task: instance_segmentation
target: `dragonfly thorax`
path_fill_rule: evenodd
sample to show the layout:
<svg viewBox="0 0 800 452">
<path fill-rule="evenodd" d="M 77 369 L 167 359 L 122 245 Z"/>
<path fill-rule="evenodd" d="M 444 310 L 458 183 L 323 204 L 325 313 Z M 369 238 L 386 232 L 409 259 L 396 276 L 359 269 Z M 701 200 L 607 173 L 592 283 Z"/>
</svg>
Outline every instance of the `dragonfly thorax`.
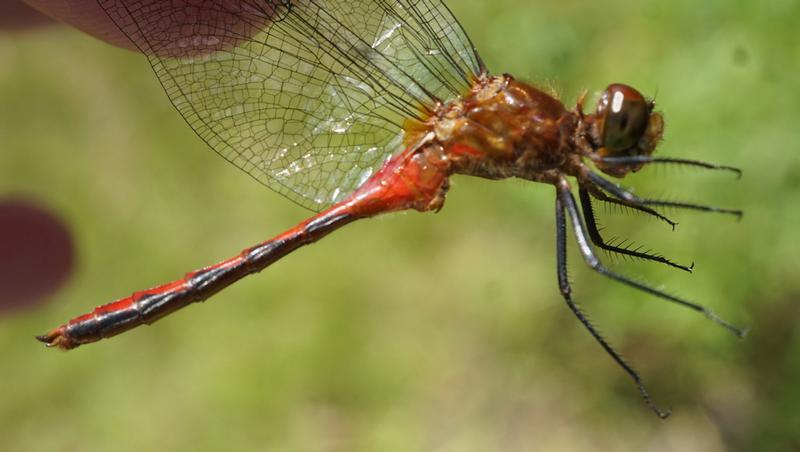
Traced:
<svg viewBox="0 0 800 452">
<path fill-rule="evenodd" d="M 662 138 L 664 125 L 662 115 L 654 111 L 655 104 L 627 85 L 612 84 L 602 94 L 595 113 L 583 114 L 582 99 L 574 110 L 569 110 L 553 95 L 517 80 L 509 75 L 479 78 L 469 94 L 446 104 L 427 123 L 452 165 L 452 172 L 493 179 L 516 177 L 553 184 L 561 174 L 582 177 L 586 170 L 582 162 L 584 158 L 592 159 L 600 171 L 615 177 L 622 177 L 641 168 L 642 164 L 610 164 L 602 160 L 606 158 L 650 156 Z"/>
<path fill-rule="evenodd" d="M 549 183 L 557 173 L 574 173 L 576 162 L 580 162 L 573 139 L 580 121 L 579 115 L 569 110 L 556 97 L 529 85 L 518 81 L 507 75 L 479 79 L 469 94 L 444 106 L 443 111 L 430 120 L 430 126 L 451 162 L 453 172 L 493 179 L 517 177 Z"/>
</svg>

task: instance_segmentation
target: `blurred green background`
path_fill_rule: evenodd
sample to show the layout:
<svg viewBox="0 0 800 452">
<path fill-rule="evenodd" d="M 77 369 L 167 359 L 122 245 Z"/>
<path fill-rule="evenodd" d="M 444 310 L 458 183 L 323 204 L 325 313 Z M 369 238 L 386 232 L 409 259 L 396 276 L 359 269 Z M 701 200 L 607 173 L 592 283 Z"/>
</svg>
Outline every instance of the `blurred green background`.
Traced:
<svg viewBox="0 0 800 452">
<path fill-rule="evenodd" d="M 798 232 L 800 228 L 800 101 L 800 1 L 606 1 L 461 0 L 449 2 L 491 69 L 555 89 L 570 106 L 584 88 L 596 93 L 611 82 L 626 82 L 657 98 L 668 128 L 659 154 L 703 159 L 743 167 L 745 177 L 674 168 L 649 168 L 627 182 L 642 193 L 744 208 L 744 220 L 675 211 L 676 232 L 655 220 L 600 210 L 608 235 L 629 237 L 682 262 L 697 262 L 692 276 L 645 262 L 615 262 L 614 267 L 705 304 L 733 322 L 753 327 L 743 342 L 693 312 L 624 288 L 589 271 L 571 248 L 571 274 L 577 298 L 612 342 L 641 372 L 656 401 L 675 410 L 672 418 L 662 423 L 645 408 L 634 385 L 576 321 L 559 296 L 554 267 L 553 188 L 516 181 L 494 182 L 455 176 L 446 207 L 438 214 L 398 214 L 354 224 L 216 296 L 213 300 L 114 339 L 65 353 L 45 349 L 31 337 L 101 303 L 172 279 L 274 235 L 305 218 L 309 213 L 257 184 L 207 149 L 174 111 L 144 59 L 60 26 L 0 37 L 0 196 L 21 196 L 47 206 L 67 221 L 77 243 L 77 267 L 69 284 L 41 307 L 0 316 L 0 445 L 8 451 L 409 451 L 650 450 L 800 450 L 800 288 Z"/>
</svg>

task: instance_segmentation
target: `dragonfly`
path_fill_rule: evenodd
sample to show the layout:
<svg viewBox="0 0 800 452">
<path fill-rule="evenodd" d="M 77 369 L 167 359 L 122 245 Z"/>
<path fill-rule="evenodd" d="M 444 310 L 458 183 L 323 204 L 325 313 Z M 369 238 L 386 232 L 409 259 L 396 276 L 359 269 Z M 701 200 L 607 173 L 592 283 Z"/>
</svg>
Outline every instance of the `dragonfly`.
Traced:
<svg viewBox="0 0 800 452">
<path fill-rule="evenodd" d="M 492 75 L 446 3 L 433 0 L 97 0 L 112 21 L 148 59 L 169 98 L 188 124 L 214 151 L 264 185 L 316 214 L 303 222 L 222 262 L 191 272 L 177 280 L 110 302 L 70 321 L 37 338 L 52 348 L 72 349 L 152 323 L 192 303 L 203 301 L 244 277 L 259 272 L 290 253 L 354 221 L 403 210 L 437 212 L 443 207 L 451 176 L 464 175 L 497 180 L 512 178 L 551 185 L 555 191 L 557 282 L 566 305 L 599 344 L 633 380 L 647 406 L 664 419 L 670 412 L 655 405 L 637 371 L 610 345 L 575 302 L 567 275 L 567 231 L 570 224 L 584 262 L 599 274 L 647 294 L 692 309 L 740 337 L 746 333 L 702 305 L 668 293 L 610 269 L 599 258 L 596 250 L 651 261 L 689 272 L 693 269 L 660 255 L 609 242 L 600 235 L 593 204 L 601 202 L 648 214 L 674 227 L 676 223 L 662 213 L 664 207 L 742 216 L 739 210 L 641 197 L 614 181 L 650 165 L 670 164 L 741 173 L 740 169 L 696 160 L 653 156 L 664 132 L 664 119 L 653 101 L 629 85 L 613 83 L 603 90 L 595 109 L 585 112 L 586 92 L 571 109 L 551 93 L 506 74 Z"/>
</svg>

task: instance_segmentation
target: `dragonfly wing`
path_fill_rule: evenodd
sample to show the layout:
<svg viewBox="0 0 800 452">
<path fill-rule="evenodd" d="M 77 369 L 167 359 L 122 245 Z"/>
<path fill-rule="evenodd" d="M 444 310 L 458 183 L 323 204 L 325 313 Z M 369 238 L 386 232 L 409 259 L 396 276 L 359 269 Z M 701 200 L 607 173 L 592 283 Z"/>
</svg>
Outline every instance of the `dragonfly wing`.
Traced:
<svg viewBox="0 0 800 452">
<path fill-rule="evenodd" d="M 483 68 L 466 35 L 442 0 L 97 0 L 109 16 L 149 60 L 173 104 L 199 136 L 218 153 L 262 183 L 307 208 L 318 211 L 344 198 L 374 173 L 386 159 L 403 149 L 403 127 L 409 119 L 423 119 L 438 103 L 463 94 Z"/>
</svg>

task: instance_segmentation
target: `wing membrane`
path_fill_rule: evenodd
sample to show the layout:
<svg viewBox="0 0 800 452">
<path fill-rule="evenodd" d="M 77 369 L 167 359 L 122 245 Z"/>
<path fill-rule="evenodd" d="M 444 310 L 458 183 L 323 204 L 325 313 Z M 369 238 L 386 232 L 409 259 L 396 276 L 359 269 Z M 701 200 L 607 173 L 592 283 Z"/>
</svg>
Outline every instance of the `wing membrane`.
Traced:
<svg viewBox="0 0 800 452">
<path fill-rule="evenodd" d="M 200 137 L 218 153 L 262 183 L 309 209 L 319 210 L 341 199 L 364 182 L 387 158 L 403 149 L 403 123 L 412 118 L 420 119 L 437 104 L 464 93 L 483 68 L 470 42 L 446 6 L 439 0 L 97 0 L 111 18 L 149 60 L 174 105 Z"/>
</svg>

